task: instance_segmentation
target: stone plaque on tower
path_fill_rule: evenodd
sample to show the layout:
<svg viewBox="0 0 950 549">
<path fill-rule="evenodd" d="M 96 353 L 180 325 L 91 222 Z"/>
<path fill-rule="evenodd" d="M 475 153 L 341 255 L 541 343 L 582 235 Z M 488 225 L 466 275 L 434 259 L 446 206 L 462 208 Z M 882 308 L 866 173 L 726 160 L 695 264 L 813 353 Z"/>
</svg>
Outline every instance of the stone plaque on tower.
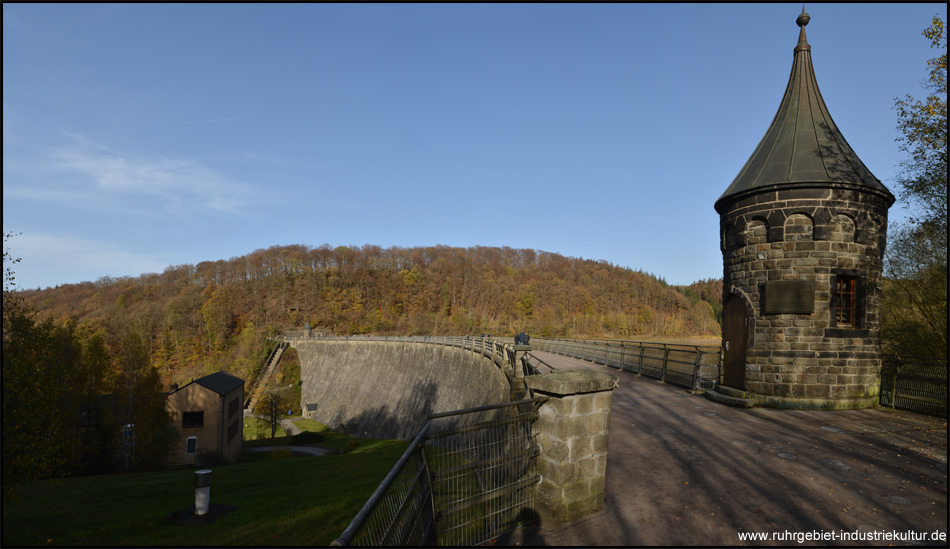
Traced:
<svg viewBox="0 0 950 549">
<path fill-rule="evenodd" d="M 769 281 L 765 283 L 765 290 L 763 294 L 762 313 L 768 315 L 777 314 L 810 314 L 814 312 L 815 305 L 814 298 L 815 283 L 811 280 L 800 280 L 796 281 Z"/>
</svg>

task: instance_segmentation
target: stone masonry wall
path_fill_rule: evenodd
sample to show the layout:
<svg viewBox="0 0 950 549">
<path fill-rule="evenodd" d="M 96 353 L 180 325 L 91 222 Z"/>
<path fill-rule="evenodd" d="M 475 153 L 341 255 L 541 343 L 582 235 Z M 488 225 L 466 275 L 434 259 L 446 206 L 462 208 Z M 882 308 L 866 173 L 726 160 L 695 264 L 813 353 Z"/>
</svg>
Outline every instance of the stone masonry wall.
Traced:
<svg viewBox="0 0 950 549">
<path fill-rule="evenodd" d="M 426 422 L 428 414 L 509 401 L 509 385 L 506 376 L 490 359 L 470 351 L 446 346 L 396 342 L 357 342 L 312 340 L 296 342 L 296 347 L 301 363 L 301 406 L 316 404 L 313 418 L 332 428 L 346 428 L 351 434 L 364 437 L 411 439 Z"/>
<path fill-rule="evenodd" d="M 737 200 L 721 217 L 721 242 L 724 260 L 724 295 L 740 295 L 754 324 L 746 356 L 746 388 L 762 406 L 831 409 L 875 406 L 879 389 L 880 355 L 880 309 L 884 244 L 886 236 L 887 204 L 879 194 L 840 188 L 811 189 L 805 188 L 761 193 Z M 762 314 L 762 300 L 766 281 L 813 280 L 815 285 L 813 314 Z M 853 326 L 837 327 L 833 313 L 834 285 L 837 276 L 859 276 L 856 318 Z"/>
</svg>

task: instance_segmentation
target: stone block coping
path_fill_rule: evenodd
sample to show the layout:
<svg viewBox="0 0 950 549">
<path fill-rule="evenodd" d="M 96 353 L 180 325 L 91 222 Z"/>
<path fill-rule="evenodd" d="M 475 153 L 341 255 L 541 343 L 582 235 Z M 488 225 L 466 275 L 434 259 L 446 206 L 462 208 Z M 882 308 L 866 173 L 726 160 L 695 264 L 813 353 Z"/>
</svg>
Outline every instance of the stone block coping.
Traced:
<svg viewBox="0 0 950 549">
<path fill-rule="evenodd" d="M 567 395 L 589 393 L 611 390 L 619 387 L 619 377 L 608 372 L 585 370 L 560 370 L 545 374 L 528 376 L 524 377 L 525 384 L 531 389 L 538 392 L 555 395 Z"/>
</svg>

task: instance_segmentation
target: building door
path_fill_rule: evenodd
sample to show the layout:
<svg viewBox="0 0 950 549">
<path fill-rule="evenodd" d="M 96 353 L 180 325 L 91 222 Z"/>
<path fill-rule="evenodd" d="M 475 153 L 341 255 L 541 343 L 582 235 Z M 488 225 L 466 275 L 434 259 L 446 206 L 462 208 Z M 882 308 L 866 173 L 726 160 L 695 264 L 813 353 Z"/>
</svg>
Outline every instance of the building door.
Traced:
<svg viewBox="0 0 950 549">
<path fill-rule="evenodd" d="M 731 293 L 726 299 L 723 306 L 723 385 L 745 391 L 746 353 L 748 345 L 749 324 L 744 305 L 741 298 Z"/>
</svg>

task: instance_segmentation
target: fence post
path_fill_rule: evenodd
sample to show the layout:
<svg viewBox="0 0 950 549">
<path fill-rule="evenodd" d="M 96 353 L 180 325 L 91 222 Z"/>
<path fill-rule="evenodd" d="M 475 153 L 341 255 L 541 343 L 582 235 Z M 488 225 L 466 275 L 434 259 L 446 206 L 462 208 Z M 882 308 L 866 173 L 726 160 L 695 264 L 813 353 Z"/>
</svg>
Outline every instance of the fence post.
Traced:
<svg viewBox="0 0 950 549">
<path fill-rule="evenodd" d="M 637 375 L 641 375 L 642 373 L 642 369 L 644 354 L 644 347 L 642 343 L 639 343 L 640 350 L 638 363 L 637 374 Z"/>
<path fill-rule="evenodd" d="M 898 376 L 903 364 L 900 356 L 896 356 L 897 365 L 892 376 L 891 395 L 890 404 L 890 408 L 895 408 L 896 404 L 897 382 Z"/>
<path fill-rule="evenodd" d="M 667 369 L 668 363 L 669 349 L 667 345 L 663 343 L 664 351 L 663 362 L 662 366 L 661 375 L 661 381 L 665 382 L 665 376 Z"/>
<path fill-rule="evenodd" d="M 701 365 L 703 353 L 697 345 L 696 348 L 696 358 L 694 362 L 693 374 L 692 389 L 692 394 L 700 394 L 706 391 L 700 386 L 699 373 Z"/>
<path fill-rule="evenodd" d="M 515 390 L 523 391 L 525 386 L 524 377 L 524 369 L 522 366 L 522 359 L 526 353 L 533 348 L 529 345 L 516 345 L 512 347 L 513 350 L 511 367 L 513 371 L 513 378 L 512 385 Z"/>
<path fill-rule="evenodd" d="M 608 372 L 593 370 L 559 370 L 548 374 L 525 376 L 525 384 L 537 394 L 550 397 L 539 410 L 539 418 L 531 429 L 537 435 L 542 450 L 537 463 L 541 480 L 535 488 L 541 527 L 549 529 L 568 524 L 594 514 L 603 509 L 610 413 L 613 389 L 619 385 L 619 377 Z"/>
</svg>

